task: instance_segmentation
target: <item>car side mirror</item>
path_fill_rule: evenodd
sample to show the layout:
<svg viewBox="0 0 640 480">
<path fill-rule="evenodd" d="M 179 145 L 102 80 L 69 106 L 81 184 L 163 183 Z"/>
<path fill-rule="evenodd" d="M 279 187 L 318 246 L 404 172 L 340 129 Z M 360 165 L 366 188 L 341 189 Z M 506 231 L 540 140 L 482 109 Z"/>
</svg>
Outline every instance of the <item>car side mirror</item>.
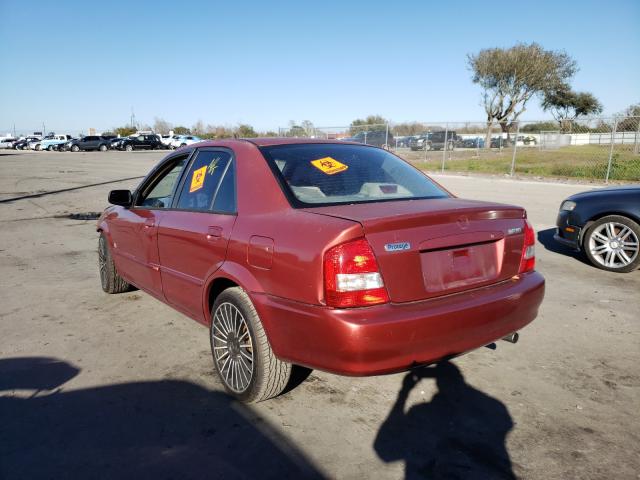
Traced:
<svg viewBox="0 0 640 480">
<path fill-rule="evenodd" d="M 133 203 L 133 199 L 131 191 L 127 190 L 112 190 L 109 194 L 108 201 L 110 204 L 115 205 L 126 207 L 130 207 Z"/>
</svg>

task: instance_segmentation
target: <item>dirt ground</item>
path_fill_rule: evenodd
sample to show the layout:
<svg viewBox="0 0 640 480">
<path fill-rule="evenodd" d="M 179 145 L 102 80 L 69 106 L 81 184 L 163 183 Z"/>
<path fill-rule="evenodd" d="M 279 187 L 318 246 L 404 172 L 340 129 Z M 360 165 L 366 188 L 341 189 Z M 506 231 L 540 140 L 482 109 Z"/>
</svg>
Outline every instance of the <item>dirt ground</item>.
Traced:
<svg viewBox="0 0 640 480">
<path fill-rule="evenodd" d="M 347 378 L 316 371 L 289 393 L 258 405 L 243 406 L 226 397 L 213 371 L 206 329 L 139 291 L 110 296 L 101 291 L 97 272 L 94 212 L 104 209 L 109 189 L 132 187 L 163 156 L 163 152 L 95 153 L 0 152 L 0 478 L 306 478 L 417 478 L 640 479 L 640 271 L 622 276 L 597 270 L 552 242 L 552 229 L 559 204 L 568 194 L 594 187 L 461 176 L 437 176 L 437 180 L 459 196 L 516 203 L 525 206 L 538 233 L 537 268 L 547 279 L 547 295 L 537 319 L 523 331 L 518 345 L 500 342 L 495 350 L 482 348 L 436 368 L 423 368 L 417 376 L 402 374 L 365 378 Z"/>
</svg>

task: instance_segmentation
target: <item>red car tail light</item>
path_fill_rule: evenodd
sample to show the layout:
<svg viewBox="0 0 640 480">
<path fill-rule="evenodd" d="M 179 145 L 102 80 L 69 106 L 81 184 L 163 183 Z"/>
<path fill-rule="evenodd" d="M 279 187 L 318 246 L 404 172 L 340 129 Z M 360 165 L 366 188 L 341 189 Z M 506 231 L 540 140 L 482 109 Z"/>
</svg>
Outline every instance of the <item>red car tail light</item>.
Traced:
<svg viewBox="0 0 640 480">
<path fill-rule="evenodd" d="M 524 242 L 520 264 L 519 273 L 525 273 L 534 270 L 535 266 L 535 232 L 528 220 L 525 220 L 524 235 Z"/>
<path fill-rule="evenodd" d="M 327 305 L 334 307 L 359 307 L 385 303 L 389 302 L 389 297 L 379 270 L 377 262 L 369 243 L 364 239 L 359 239 L 336 246 L 326 252 L 324 258 L 324 277 L 325 297 Z"/>
</svg>

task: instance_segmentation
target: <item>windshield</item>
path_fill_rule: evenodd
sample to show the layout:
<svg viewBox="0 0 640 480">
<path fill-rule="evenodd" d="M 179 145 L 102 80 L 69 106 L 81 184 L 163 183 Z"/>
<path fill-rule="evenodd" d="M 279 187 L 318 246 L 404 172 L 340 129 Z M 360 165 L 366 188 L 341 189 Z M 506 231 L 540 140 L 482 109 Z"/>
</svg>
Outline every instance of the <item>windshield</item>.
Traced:
<svg viewBox="0 0 640 480">
<path fill-rule="evenodd" d="M 326 205 L 359 203 L 411 199 L 438 198 L 448 197 L 447 193 L 439 187 L 424 174 L 396 156 L 382 149 L 356 145 L 326 144 L 293 144 L 267 147 L 262 147 L 261 150 L 294 206 L 301 207 Z"/>
</svg>

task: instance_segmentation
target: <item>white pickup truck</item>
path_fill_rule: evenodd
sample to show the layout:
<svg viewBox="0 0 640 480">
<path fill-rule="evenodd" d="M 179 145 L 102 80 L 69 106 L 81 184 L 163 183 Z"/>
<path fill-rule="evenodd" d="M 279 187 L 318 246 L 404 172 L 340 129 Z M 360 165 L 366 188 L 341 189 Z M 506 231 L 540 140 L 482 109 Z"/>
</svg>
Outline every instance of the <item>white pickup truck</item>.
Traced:
<svg viewBox="0 0 640 480">
<path fill-rule="evenodd" d="M 71 135 L 53 135 L 47 137 L 34 145 L 34 150 L 46 150 L 51 151 L 58 150 L 58 147 L 63 144 L 72 139 Z"/>
</svg>

